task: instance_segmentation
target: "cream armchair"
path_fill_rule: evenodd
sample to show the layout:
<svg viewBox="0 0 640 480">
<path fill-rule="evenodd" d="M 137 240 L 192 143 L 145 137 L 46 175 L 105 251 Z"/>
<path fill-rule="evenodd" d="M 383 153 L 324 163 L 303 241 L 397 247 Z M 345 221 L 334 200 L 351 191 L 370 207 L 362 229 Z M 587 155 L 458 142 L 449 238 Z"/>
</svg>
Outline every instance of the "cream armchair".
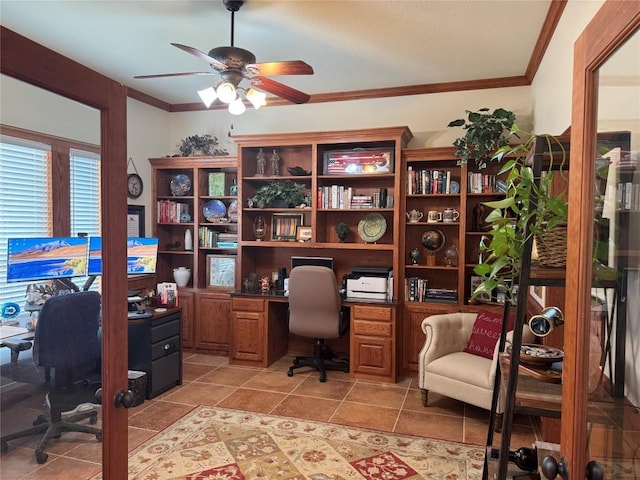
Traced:
<svg viewBox="0 0 640 480">
<path fill-rule="evenodd" d="M 423 320 L 422 329 L 426 336 L 425 343 L 419 354 L 418 364 L 419 368 L 419 387 L 422 393 L 422 402 L 426 408 L 428 400 L 428 392 L 431 391 L 489 410 L 491 409 L 494 381 L 498 357 L 498 341 L 494 351 L 493 360 L 465 352 L 464 351 L 472 332 L 476 314 L 457 312 L 430 316 Z M 532 343 L 534 338 L 526 325 L 523 331 L 523 343 Z M 503 413 L 503 400 L 499 398 L 497 413 Z M 508 332 L 507 342 L 511 342 L 512 332 Z"/>
</svg>

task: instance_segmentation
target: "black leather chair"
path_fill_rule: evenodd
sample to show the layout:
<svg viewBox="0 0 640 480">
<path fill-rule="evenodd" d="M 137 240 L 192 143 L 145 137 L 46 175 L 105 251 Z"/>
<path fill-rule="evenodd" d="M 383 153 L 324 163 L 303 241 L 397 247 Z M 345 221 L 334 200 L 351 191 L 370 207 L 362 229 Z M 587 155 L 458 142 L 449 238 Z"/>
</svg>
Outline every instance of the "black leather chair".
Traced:
<svg viewBox="0 0 640 480">
<path fill-rule="evenodd" d="M 43 436 L 36 447 L 35 452 L 37 462 L 41 464 L 47 461 L 48 456 L 44 451 L 49 441 L 68 431 L 83 432 L 93 434 L 99 442 L 103 439 L 101 429 L 77 422 L 88 418 L 90 424 L 95 424 L 97 420 L 96 399 L 95 392 L 99 388 L 101 351 L 98 335 L 101 303 L 100 295 L 96 292 L 79 292 L 53 297 L 45 302 L 39 316 L 34 339 L 34 359 L 38 365 L 48 369 L 53 369 L 53 382 L 46 397 L 48 411 L 36 419 L 31 428 L 4 436 L 0 440 L 0 449 L 3 453 L 8 450 L 8 441 L 44 432 Z"/>
<path fill-rule="evenodd" d="M 289 330 L 294 334 L 314 339 L 314 351 L 313 356 L 297 356 L 288 371 L 288 376 L 293 376 L 294 369 L 311 366 L 320 372 L 320 382 L 326 382 L 326 369 L 349 371 L 349 358 L 336 358 L 326 344 L 326 340 L 342 337 L 348 329 L 349 323 L 349 318 L 342 307 L 339 290 L 334 272 L 330 268 L 318 266 L 298 266 L 291 270 L 289 281 Z"/>
</svg>

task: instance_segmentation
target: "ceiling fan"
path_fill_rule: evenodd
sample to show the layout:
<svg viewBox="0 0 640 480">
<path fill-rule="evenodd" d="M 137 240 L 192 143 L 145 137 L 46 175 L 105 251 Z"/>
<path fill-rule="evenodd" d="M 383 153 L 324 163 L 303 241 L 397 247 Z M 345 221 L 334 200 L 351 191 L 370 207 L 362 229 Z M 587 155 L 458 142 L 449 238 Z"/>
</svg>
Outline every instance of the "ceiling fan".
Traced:
<svg viewBox="0 0 640 480">
<path fill-rule="evenodd" d="M 300 60 L 257 63 L 255 55 L 249 51 L 234 46 L 234 15 L 243 4 L 245 0 L 223 0 L 224 5 L 231 14 L 231 45 L 212 48 L 207 54 L 195 48 L 177 43 L 170 44 L 208 63 L 214 71 L 208 72 L 190 72 L 144 75 L 134 76 L 138 79 L 200 75 L 220 75 L 221 79 L 215 89 L 211 87 L 197 92 L 208 108 L 216 98 L 225 103 L 229 103 L 229 112 L 234 113 L 243 113 L 244 105 L 240 96 L 241 91 L 256 109 L 265 104 L 265 94 L 254 89 L 270 93 L 293 103 L 299 104 L 306 103 L 311 97 L 307 94 L 269 78 L 269 76 L 288 75 L 308 75 L 314 73 L 311 66 Z M 243 79 L 247 79 L 253 88 L 245 89 L 239 85 Z"/>
</svg>

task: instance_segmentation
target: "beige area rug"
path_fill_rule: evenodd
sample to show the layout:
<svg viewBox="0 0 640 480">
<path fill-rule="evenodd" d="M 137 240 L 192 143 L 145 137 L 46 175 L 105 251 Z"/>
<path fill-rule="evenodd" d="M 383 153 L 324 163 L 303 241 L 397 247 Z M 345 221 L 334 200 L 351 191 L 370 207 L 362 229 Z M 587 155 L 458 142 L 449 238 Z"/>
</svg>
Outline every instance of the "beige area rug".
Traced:
<svg viewBox="0 0 640 480">
<path fill-rule="evenodd" d="M 384 480 L 425 479 L 463 480 L 481 478 L 484 459 L 483 449 L 479 447 L 427 439 L 263 414 L 258 414 L 212 407 L 200 406 L 132 452 L 129 457 L 129 479 L 149 480 L 172 479 L 203 480 L 242 480 L 246 479 L 277 480 L 303 480 L 377 479 Z"/>
</svg>

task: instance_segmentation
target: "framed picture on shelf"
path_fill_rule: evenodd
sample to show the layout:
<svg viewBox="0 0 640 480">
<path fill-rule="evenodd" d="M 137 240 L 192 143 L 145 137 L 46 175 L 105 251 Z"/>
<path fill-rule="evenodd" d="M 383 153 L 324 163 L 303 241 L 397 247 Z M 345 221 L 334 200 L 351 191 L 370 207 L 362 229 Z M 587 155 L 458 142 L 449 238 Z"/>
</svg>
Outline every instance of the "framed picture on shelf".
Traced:
<svg viewBox="0 0 640 480">
<path fill-rule="evenodd" d="M 303 225 L 303 214 L 275 213 L 272 215 L 271 236 L 271 241 L 295 241 L 296 239 L 298 226 Z"/>
<path fill-rule="evenodd" d="M 546 288 L 543 286 L 537 285 L 533 285 L 529 287 L 529 291 L 532 298 L 542 307 L 546 307 Z"/>
<path fill-rule="evenodd" d="M 300 242 L 306 242 L 311 240 L 312 236 L 312 231 L 313 231 L 311 226 L 305 226 L 299 225 L 296 229 L 296 240 Z"/>
<path fill-rule="evenodd" d="M 475 290 L 479 287 L 482 281 L 481 277 L 475 275 L 470 277 L 470 297 Z M 491 295 L 488 293 L 482 293 L 475 298 L 481 302 L 491 302 Z"/>
<path fill-rule="evenodd" d="M 206 255 L 206 287 L 234 287 L 235 283 L 236 267 L 236 255 Z"/>
<path fill-rule="evenodd" d="M 392 174 L 394 170 L 394 154 L 393 149 L 354 149 L 352 150 L 340 150 L 325 152 L 324 156 L 323 175 L 355 175 Z"/>
</svg>

